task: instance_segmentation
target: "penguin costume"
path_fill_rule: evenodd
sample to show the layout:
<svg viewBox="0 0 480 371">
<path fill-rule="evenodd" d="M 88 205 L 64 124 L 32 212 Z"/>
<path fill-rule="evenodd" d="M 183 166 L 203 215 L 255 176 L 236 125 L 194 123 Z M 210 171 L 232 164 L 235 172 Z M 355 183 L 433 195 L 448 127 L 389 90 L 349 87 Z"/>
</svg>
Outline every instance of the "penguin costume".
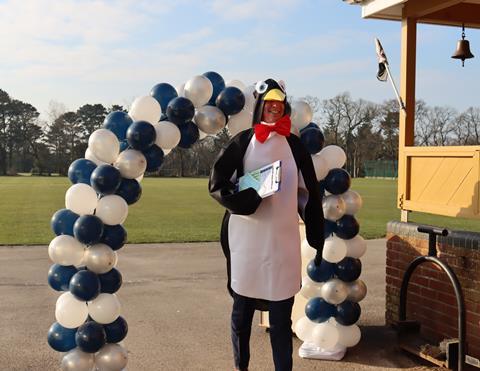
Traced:
<svg viewBox="0 0 480 371">
<path fill-rule="evenodd" d="M 212 169 L 209 184 L 210 195 L 226 208 L 221 230 L 221 245 L 227 261 L 228 289 L 234 300 L 232 315 L 232 340 L 234 351 L 235 367 L 240 370 L 247 370 L 249 358 L 249 340 L 254 309 L 269 310 L 270 330 L 275 370 L 292 370 L 291 314 L 294 296 L 301 288 L 301 254 L 298 215 L 304 220 L 307 240 L 311 246 L 317 249 L 316 265 L 320 263 L 324 240 L 324 222 L 321 199 L 311 157 L 297 136 L 290 133 L 290 110 L 283 82 L 270 79 L 256 84 L 256 102 L 253 118 L 253 128 L 237 133 L 220 153 Z M 254 189 L 250 188 L 237 192 L 235 184 L 240 176 L 279 160 L 281 161 L 281 175 L 280 190 L 272 195 L 262 199 Z M 273 123 L 271 117 L 277 118 Z"/>
</svg>

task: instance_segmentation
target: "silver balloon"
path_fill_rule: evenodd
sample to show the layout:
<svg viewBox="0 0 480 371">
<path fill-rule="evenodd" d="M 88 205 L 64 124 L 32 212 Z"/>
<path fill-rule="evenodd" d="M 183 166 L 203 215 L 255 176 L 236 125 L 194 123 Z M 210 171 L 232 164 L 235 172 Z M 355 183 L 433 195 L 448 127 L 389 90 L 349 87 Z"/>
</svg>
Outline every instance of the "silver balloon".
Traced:
<svg viewBox="0 0 480 371">
<path fill-rule="evenodd" d="M 345 202 L 341 196 L 335 195 L 331 195 L 323 198 L 322 202 L 324 217 L 328 220 L 334 222 L 341 218 L 345 214 L 346 208 Z"/>
<path fill-rule="evenodd" d="M 95 364 L 98 371 L 120 371 L 126 367 L 128 359 L 127 351 L 121 346 L 117 344 L 106 344 L 98 353 L 95 357 Z"/>
<path fill-rule="evenodd" d="M 129 149 L 120 153 L 114 165 L 121 173 L 122 177 L 130 179 L 134 179 L 142 175 L 145 171 L 147 166 L 147 162 L 144 156 L 141 152 L 136 150 Z"/>
<path fill-rule="evenodd" d="M 359 302 L 365 298 L 367 294 L 367 287 L 365 283 L 361 280 L 359 279 L 355 281 L 348 284 L 347 283 L 348 294 L 347 299 L 354 302 Z"/>
<path fill-rule="evenodd" d="M 194 121 L 195 123 L 201 131 L 207 134 L 216 134 L 225 127 L 226 123 L 226 118 L 223 112 L 218 108 L 214 106 L 203 106 L 198 109 L 195 114 Z"/>
<path fill-rule="evenodd" d="M 117 255 L 116 251 L 112 250 L 108 245 L 99 243 L 89 247 L 85 253 L 84 259 L 87 269 L 95 273 L 100 274 L 106 273 L 111 270 L 114 266 L 117 259 L 116 255 Z"/>
<path fill-rule="evenodd" d="M 344 200 L 346 205 L 346 214 L 353 215 L 357 213 L 359 211 L 363 204 L 361 196 L 356 192 L 352 190 L 348 190 L 348 191 L 341 195 Z"/>
<path fill-rule="evenodd" d="M 196 108 L 202 107 L 204 105 L 209 101 L 212 96 L 213 90 L 213 86 L 210 80 L 206 77 L 202 75 L 195 76 L 187 81 L 184 87 L 184 97 L 189 98 Z"/>
<path fill-rule="evenodd" d="M 347 297 L 348 293 L 348 289 L 346 284 L 342 281 L 336 278 L 333 278 L 324 283 L 321 289 L 321 294 L 323 299 L 329 303 L 336 305 L 342 303 Z"/>
<path fill-rule="evenodd" d="M 94 355 L 89 353 L 84 352 L 76 348 L 75 348 L 64 355 L 61 364 L 61 369 L 64 371 L 92 371 L 95 364 L 94 359 Z"/>
</svg>

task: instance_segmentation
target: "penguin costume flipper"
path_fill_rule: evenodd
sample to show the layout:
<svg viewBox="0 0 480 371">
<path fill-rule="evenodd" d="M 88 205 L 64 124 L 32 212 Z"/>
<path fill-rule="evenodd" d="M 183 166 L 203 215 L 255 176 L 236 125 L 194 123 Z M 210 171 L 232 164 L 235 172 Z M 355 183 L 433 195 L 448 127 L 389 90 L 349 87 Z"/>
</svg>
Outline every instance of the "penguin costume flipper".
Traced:
<svg viewBox="0 0 480 371">
<path fill-rule="evenodd" d="M 262 199 L 254 189 L 250 188 L 237 192 L 235 184 L 231 180 L 233 175 L 237 170 L 237 178 L 243 175 L 243 156 L 253 135 L 253 129 L 248 129 L 237 134 L 219 154 L 213 166 L 209 181 L 209 191 L 211 196 L 223 206 L 232 214 L 247 215 L 253 214 L 261 203 Z"/>
</svg>

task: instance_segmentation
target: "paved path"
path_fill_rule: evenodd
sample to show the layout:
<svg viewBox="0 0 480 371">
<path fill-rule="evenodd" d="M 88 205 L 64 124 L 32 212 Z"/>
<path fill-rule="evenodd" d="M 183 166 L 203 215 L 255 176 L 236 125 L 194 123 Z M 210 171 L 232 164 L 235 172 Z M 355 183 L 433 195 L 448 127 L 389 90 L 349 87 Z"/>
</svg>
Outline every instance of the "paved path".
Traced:
<svg viewBox="0 0 480 371">
<path fill-rule="evenodd" d="M 218 243 L 130 245 L 119 251 L 119 266 L 125 282 L 118 295 L 123 305 L 123 314 L 129 324 L 130 330 L 125 342 L 129 352 L 129 371 L 155 370 L 231 370 L 232 366 L 229 336 L 229 316 L 231 301 L 225 290 L 225 275 L 224 260 Z M 48 328 L 54 321 L 54 310 L 57 294 L 46 284 L 46 276 L 50 263 L 45 246 L 33 247 L 0 247 L 0 370 L 58 370 L 60 355 L 49 348 L 46 339 Z M 371 240 L 366 256 L 362 258 L 364 269 L 362 277 L 367 284 L 369 291 L 367 298 L 361 303 L 363 312 L 360 322 L 364 339 L 358 346 L 350 350 L 342 362 L 331 362 L 300 359 L 296 353 L 301 343 L 298 339 L 294 340 L 294 370 L 430 370 L 430 367 L 422 366 L 396 349 L 394 334 L 384 326 L 385 240 Z M 273 370 L 268 336 L 263 328 L 255 327 L 252 336 L 252 349 L 251 370 Z"/>
</svg>

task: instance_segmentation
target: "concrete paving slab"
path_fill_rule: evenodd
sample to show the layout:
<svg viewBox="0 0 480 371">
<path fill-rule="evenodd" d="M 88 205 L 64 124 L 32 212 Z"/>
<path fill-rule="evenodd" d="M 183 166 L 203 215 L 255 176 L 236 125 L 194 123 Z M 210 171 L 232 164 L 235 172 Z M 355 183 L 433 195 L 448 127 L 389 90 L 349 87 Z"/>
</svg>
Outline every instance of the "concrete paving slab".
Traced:
<svg viewBox="0 0 480 371">
<path fill-rule="evenodd" d="M 120 251 L 118 268 L 123 274 L 124 284 L 118 295 L 122 303 L 122 314 L 129 322 L 129 333 L 124 343 L 129 351 L 129 371 L 153 370 L 233 370 L 229 334 L 229 320 L 231 300 L 225 289 L 226 279 L 225 262 L 218 243 L 199 243 L 194 244 L 129 245 Z M 45 281 L 50 263 L 45 245 L 28 247 L 0 247 L 0 370 L 18 371 L 29 370 L 59 370 L 60 354 L 49 348 L 46 339 L 48 329 L 54 321 L 55 302 L 59 294 L 51 289 Z M 362 316 L 359 323 L 362 329 L 363 339 L 357 347 L 351 348 L 342 362 L 332 362 L 300 359 L 297 354 L 301 341 L 294 338 L 294 370 L 431 370 L 435 368 L 420 364 L 418 360 L 408 357 L 396 348 L 395 334 L 384 326 L 385 254 L 385 240 L 370 240 L 367 254 L 362 259 L 364 269 L 362 276 L 368 287 L 368 296 L 362 303 Z M 273 370 L 273 366 L 268 335 L 263 328 L 256 326 L 252 333 L 251 345 L 252 349 L 251 370 Z M 255 321 L 260 322 L 257 314 Z"/>
</svg>

